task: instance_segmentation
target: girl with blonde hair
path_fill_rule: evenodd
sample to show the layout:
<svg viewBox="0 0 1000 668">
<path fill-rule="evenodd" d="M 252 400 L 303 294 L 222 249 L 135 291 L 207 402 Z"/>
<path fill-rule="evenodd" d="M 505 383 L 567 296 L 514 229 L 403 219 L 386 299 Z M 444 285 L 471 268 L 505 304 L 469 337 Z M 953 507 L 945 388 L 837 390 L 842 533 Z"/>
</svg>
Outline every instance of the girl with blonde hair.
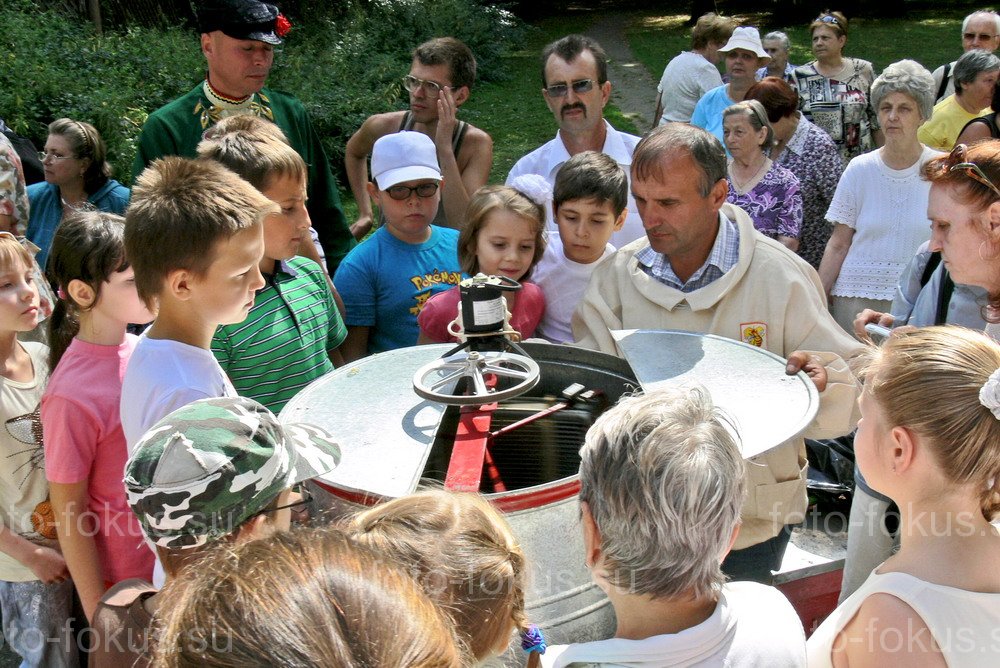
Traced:
<svg viewBox="0 0 1000 668">
<path fill-rule="evenodd" d="M 162 668 L 229 668 L 378 666 L 382 668 L 457 668 L 465 663 L 456 646 L 450 621 L 403 571 L 370 549 L 356 544 L 337 529 L 323 528 L 278 533 L 259 540 L 223 544 L 166 586 L 157 613 L 161 628 L 153 664 Z"/>
<path fill-rule="evenodd" d="M 996 665 L 996 628 L 1000 627 L 1000 572 L 997 568 L 1000 534 L 994 523 L 1000 516 L 1000 345 L 980 333 L 956 327 L 931 327 L 893 335 L 873 357 L 867 371 L 855 444 L 858 465 L 870 485 L 895 501 L 900 508 L 900 550 L 872 572 L 863 585 L 836 609 L 808 641 L 809 666 L 899 665 L 984 667 Z"/>
<path fill-rule="evenodd" d="M 533 646 L 544 652 L 537 629 L 526 622 L 524 592 L 526 577 L 525 557 L 507 522 L 482 496 L 441 490 L 426 490 L 381 504 L 356 516 L 347 530 L 359 541 L 403 565 L 435 601 L 451 615 L 457 632 L 477 662 L 504 653 L 511 639 L 511 632 L 516 629 L 522 633 L 522 647 L 530 653 Z"/>
<path fill-rule="evenodd" d="M 458 239 L 458 256 L 462 271 L 470 276 L 480 273 L 518 281 L 521 290 L 505 292 L 511 327 L 524 339 L 533 337 L 545 310 L 544 294 L 536 284 L 527 282 L 545 251 L 545 207 L 551 199 L 551 190 L 543 180 L 533 174 L 515 178 L 513 186 L 486 186 L 476 191 L 469 203 L 464 224 Z M 418 316 L 420 330 L 418 344 L 458 342 L 449 324 L 457 317 L 460 301 L 460 288 L 456 286 L 442 293 L 431 296 Z"/>
</svg>

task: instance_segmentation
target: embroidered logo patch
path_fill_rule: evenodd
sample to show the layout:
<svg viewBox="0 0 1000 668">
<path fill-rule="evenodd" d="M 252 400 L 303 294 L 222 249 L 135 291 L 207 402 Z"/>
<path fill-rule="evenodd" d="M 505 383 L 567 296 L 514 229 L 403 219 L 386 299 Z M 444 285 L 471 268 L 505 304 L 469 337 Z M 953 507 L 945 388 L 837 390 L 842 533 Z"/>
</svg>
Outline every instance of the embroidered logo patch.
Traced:
<svg viewBox="0 0 1000 668">
<path fill-rule="evenodd" d="M 766 347 L 767 324 L 762 322 L 740 323 L 740 340 L 745 343 L 762 348 Z"/>
</svg>

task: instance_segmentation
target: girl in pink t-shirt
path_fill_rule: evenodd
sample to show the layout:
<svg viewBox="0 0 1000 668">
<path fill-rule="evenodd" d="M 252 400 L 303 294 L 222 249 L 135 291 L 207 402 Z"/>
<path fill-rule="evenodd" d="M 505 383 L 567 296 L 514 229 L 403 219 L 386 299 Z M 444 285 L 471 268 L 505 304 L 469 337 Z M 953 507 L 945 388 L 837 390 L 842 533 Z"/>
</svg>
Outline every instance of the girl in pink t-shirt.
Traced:
<svg viewBox="0 0 1000 668">
<path fill-rule="evenodd" d="M 57 287 L 58 299 L 49 323 L 51 377 L 41 403 L 46 469 L 60 545 L 88 619 L 92 616 L 100 598 L 110 585 L 127 578 L 151 578 L 154 554 L 144 545 L 139 525 L 129 509 L 122 480 L 127 453 L 119 412 L 122 377 L 138 338 L 126 333 L 128 323 L 148 323 L 153 317 L 138 296 L 132 270 L 125 260 L 123 240 L 124 220 L 119 216 L 101 212 L 78 212 L 66 217 L 55 232 L 47 267 L 49 278 Z"/>
<path fill-rule="evenodd" d="M 519 177 L 512 186 L 487 186 L 479 189 L 470 200 L 465 221 L 458 240 L 458 253 L 462 271 L 470 275 L 481 274 L 510 277 L 521 284 L 520 291 L 503 293 L 511 316 L 511 325 L 524 339 L 532 337 L 545 309 L 544 295 L 538 286 L 526 280 L 544 253 L 545 203 L 549 193 L 538 188 L 549 186 L 538 176 L 536 181 L 521 182 L 525 177 Z M 420 330 L 418 344 L 457 342 L 447 326 L 457 317 L 460 299 L 459 286 L 429 298 L 417 317 Z"/>
</svg>

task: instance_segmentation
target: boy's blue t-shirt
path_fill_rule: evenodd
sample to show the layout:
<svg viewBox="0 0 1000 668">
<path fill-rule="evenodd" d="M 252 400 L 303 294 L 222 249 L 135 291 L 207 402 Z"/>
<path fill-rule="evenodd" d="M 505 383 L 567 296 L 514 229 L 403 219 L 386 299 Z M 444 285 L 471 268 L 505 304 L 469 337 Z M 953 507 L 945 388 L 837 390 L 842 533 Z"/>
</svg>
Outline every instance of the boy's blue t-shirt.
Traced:
<svg viewBox="0 0 1000 668">
<path fill-rule="evenodd" d="M 432 226 L 430 239 L 420 244 L 409 244 L 394 237 L 384 225 L 368 239 L 350 251 L 336 271 L 334 283 L 344 302 L 346 313 L 345 322 L 347 326 L 371 327 L 368 350 L 370 354 L 415 345 L 419 334 L 417 315 L 431 296 L 458 284 L 462 278 L 457 252 L 458 230 Z"/>
</svg>

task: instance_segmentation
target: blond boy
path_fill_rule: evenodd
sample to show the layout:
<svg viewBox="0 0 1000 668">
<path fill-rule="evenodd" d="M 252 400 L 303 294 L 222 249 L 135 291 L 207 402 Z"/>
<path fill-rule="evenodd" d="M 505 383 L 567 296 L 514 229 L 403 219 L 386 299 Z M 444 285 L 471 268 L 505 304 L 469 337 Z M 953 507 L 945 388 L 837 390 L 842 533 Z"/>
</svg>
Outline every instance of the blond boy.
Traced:
<svg viewBox="0 0 1000 668">
<path fill-rule="evenodd" d="M 144 432 L 166 414 L 196 399 L 237 395 L 209 348 L 218 325 L 243 322 L 253 304 L 256 291 L 265 285 L 259 267 L 264 248 L 262 218 L 279 211 L 279 207 L 230 170 L 214 162 L 170 157 L 155 161 L 135 182 L 127 215 L 124 240 L 127 259 L 134 269 L 137 292 L 151 309 L 158 308 L 158 315 L 149 330 L 143 334 L 130 360 L 123 380 L 121 416 L 124 433 L 130 452 Z"/>
<path fill-rule="evenodd" d="M 302 241 L 308 239 L 311 222 L 306 206 L 307 178 L 306 165 L 274 124 L 254 116 L 236 116 L 219 122 L 198 148 L 199 156 L 218 161 L 242 177 L 280 207 L 280 213 L 264 218 L 264 251 L 259 267 L 266 280 L 265 286 L 257 293 L 254 305 L 244 322 L 220 326 L 212 340 L 211 350 L 241 396 L 253 398 L 277 414 L 300 389 L 344 362 L 338 349 L 347 334 L 326 276 L 321 267 L 309 258 L 295 256 Z"/>
</svg>

